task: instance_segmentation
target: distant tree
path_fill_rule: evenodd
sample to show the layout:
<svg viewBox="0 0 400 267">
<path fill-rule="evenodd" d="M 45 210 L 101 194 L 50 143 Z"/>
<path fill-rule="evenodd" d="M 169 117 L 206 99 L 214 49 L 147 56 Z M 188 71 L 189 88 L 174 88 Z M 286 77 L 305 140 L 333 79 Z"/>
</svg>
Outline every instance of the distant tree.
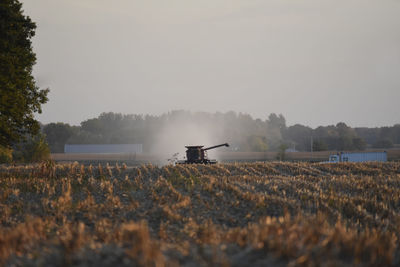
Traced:
<svg viewBox="0 0 400 267">
<path fill-rule="evenodd" d="M 98 118 L 92 118 L 94 119 L 89 119 L 85 121 L 81 122 L 81 128 L 84 132 L 85 131 L 92 133 L 99 133 L 104 131 L 104 125 L 102 121 Z"/>
<path fill-rule="evenodd" d="M 381 127 L 380 130 L 379 137 L 377 141 L 377 142 L 381 142 L 384 140 L 389 140 L 394 144 L 400 144 L 400 125 L 398 124 L 397 124 L 392 127 Z"/>
<path fill-rule="evenodd" d="M 274 113 L 271 113 L 266 121 L 266 131 L 265 135 L 267 139 L 267 143 L 269 147 L 269 149 L 273 151 L 278 151 L 279 147 L 283 140 L 283 137 L 285 133 L 286 129 L 286 121 L 283 115 L 281 113 L 279 116 Z"/>
<path fill-rule="evenodd" d="M 366 146 L 366 143 L 364 139 L 360 137 L 354 137 L 353 140 L 353 145 L 356 150 L 365 150 Z"/>
<path fill-rule="evenodd" d="M 393 147 L 393 143 L 390 139 L 386 138 L 382 139 L 380 139 L 372 146 L 375 148 L 391 148 Z"/>
<path fill-rule="evenodd" d="M 393 126 L 393 136 L 394 136 L 393 140 L 392 140 L 394 144 L 400 144 L 400 124 L 397 124 Z"/>
<path fill-rule="evenodd" d="M 288 145 L 283 143 L 279 146 L 279 147 L 278 151 L 277 156 L 276 158 L 281 161 L 285 160 L 286 158 L 286 150 L 288 147 Z"/>
<path fill-rule="evenodd" d="M 354 148 L 352 140 L 353 139 L 349 136 L 340 136 L 337 141 L 337 145 L 336 149 L 339 150 L 353 150 Z"/>
<path fill-rule="evenodd" d="M 357 135 L 356 131 L 352 128 L 348 126 L 345 123 L 341 122 L 336 125 L 336 129 L 338 134 L 337 145 L 336 149 L 341 150 L 361 150 L 365 149 L 365 141 L 359 137 Z"/>
<path fill-rule="evenodd" d="M 365 140 L 366 142 L 374 147 L 383 145 L 386 146 L 390 145 L 389 140 L 392 144 L 400 144 L 400 124 L 395 124 L 395 125 L 391 127 L 369 128 L 355 128 L 355 130 L 359 136 Z"/>
<path fill-rule="evenodd" d="M 336 129 L 337 130 L 339 137 L 341 137 L 346 138 L 355 136 L 356 135 L 354 129 L 353 129 L 345 124 L 346 123 L 340 122 L 338 124 L 337 122 Z"/>
<path fill-rule="evenodd" d="M 27 138 L 27 140 L 16 145 L 13 152 L 13 160 L 20 162 L 39 162 L 50 158 L 50 150 L 43 134 L 39 133 L 38 135 L 31 137 Z"/>
<path fill-rule="evenodd" d="M 29 17 L 22 15 L 22 4 L 17 0 L 2 0 L 0 4 L 0 144 L 6 147 L 10 147 L 13 143 L 17 142 L 27 135 L 33 135 L 39 132 L 40 126 L 33 116 L 35 112 L 41 113 L 41 105 L 48 101 L 47 97 L 48 90 L 41 90 L 36 86 L 35 81 L 32 75 L 32 68 L 35 63 L 36 57 L 32 50 L 31 39 L 34 35 L 36 26 Z"/>
<path fill-rule="evenodd" d="M 356 128 L 354 129 L 358 136 L 364 140 L 365 140 L 366 143 L 371 144 L 371 145 L 376 143 L 379 138 L 380 130 L 380 128 L 369 128 L 364 127 L 360 128 Z"/>
<path fill-rule="evenodd" d="M 317 141 L 313 141 L 313 151 L 324 151 L 328 150 L 328 146 L 324 141 L 316 140 Z"/>
<path fill-rule="evenodd" d="M 310 144 L 311 136 L 313 135 L 313 131 L 311 127 L 304 126 L 300 124 L 296 124 L 287 128 L 284 135 L 284 140 L 287 142 L 296 144 L 295 145 L 297 150 L 302 151 L 310 151 Z"/>
<path fill-rule="evenodd" d="M 270 127 L 277 128 L 281 130 L 284 130 L 286 127 L 286 120 L 282 114 L 279 114 L 279 116 L 274 113 L 271 113 L 268 118 L 267 122 Z"/>
<path fill-rule="evenodd" d="M 317 142 L 317 146 L 319 141 L 320 142 L 326 144 L 327 148 L 327 150 L 336 150 L 338 146 L 339 133 L 338 132 L 337 127 L 333 125 L 328 125 L 330 126 L 320 126 L 316 128 L 313 132 L 313 136 Z"/>
<path fill-rule="evenodd" d="M 260 152 L 264 152 L 268 150 L 268 146 L 266 142 L 266 138 L 261 136 L 251 136 L 247 138 L 248 151 Z"/>
<path fill-rule="evenodd" d="M 8 163 L 12 162 L 12 149 L 1 146 L 0 147 L 0 163 Z"/>
<path fill-rule="evenodd" d="M 74 127 L 73 127 L 68 124 L 62 123 L 52 123 L 45 125 L 42 130 L 45 135 L 47 143 L 49 144 L 49 147 L 52 153 L 60 153 L 64 152 L 64 146 L 67 142 L 69 138 L 71 138 L 75 131 Z"/>
</svg>

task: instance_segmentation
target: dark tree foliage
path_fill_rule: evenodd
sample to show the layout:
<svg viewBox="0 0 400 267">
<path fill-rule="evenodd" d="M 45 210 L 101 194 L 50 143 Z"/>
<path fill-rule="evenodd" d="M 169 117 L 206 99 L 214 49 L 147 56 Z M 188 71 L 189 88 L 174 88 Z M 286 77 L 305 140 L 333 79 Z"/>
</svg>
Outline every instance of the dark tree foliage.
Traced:
<svg viewBox="0 0 400 267">
<path fill-rule="evenodd" d="M 301 151 L 306 151 L 310 150 L 311 141 L 311 137 L 313 134 L 313 129 L 299 124 L 295 124 L 295 125 L 288 127 L 286 131 L 285 132 L 284 137 L 285 141 L 291 143 L 289 144 L 293 144 L 295 149 Z"/>
<path fill-rule="evenodd" d="M 50 150 L 54 153 L 63 153 L 64 151 L 64 146 L 71 137 L 77 131 L 75 126 L 70 126 L 69 124 L 61 123 L 51 123 L 46 125 L 45 125 L 42 130 L 46 137 L 46 139 L 50 147 Z"/>
<path fill-rule="evenodd" d="M 25 142 L 17 144 L 16 143 L 12 158 L 16 162 L 38 162 L 50 159 L 50 150 L 48 145 L 43 134 L 39 133 L 38 135 L 33 136 L 29 136 Z"/>
<path fill-rule="evenodd" d="M 314 141 L 312 145 L 313 145 L 313 151 L 325 151 L 329 149 L 327 144 L 323 141 L 315 140 L 317 141 Z"/>
<path fill-rule="evenodd" d="M 35 33 L 36 26 L 29 17 L 23 15 L 22 4 L 17 0 L 1 0 L 0 5 L 0 145 L 8 147 L 22 139 L 27 135 L 36 135 L 41 127 L 34 117 L 35 112 L 41 113 L 41 105 L 48 101 L 47 96 L 49 90 L 41 90 L 36 86 L 35 81 L 32 75 L 32 68 L 36 61 L 36 57 L 32 50 L 31 40 Z"/>
<path fill-rule="evenodd" d="M 393 146 L 393 142 L 388 138 L 383 138 L 385 139 L 380 139 L 375 143 L 373 145 L 374 148 L 392 148 Z"/>
<path fill-rule="evenodd" d="M 355 128 L 356 133 L 357 131 L 358 136 L 365 140 L 369 144 L 370 144 L 375 148 L 390 148 L 394 146 L 394 144 L 400 144 L 400 124 L 396 124 L 391 127 L 369 128 Z"/>
</svg>

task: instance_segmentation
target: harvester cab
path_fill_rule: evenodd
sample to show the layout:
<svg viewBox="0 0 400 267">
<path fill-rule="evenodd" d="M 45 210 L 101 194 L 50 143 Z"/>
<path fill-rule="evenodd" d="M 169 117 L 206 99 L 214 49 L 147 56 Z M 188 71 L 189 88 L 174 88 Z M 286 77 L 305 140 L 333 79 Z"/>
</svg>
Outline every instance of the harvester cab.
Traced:
<svg viewBox="0 0 400 267">
<path fill-rule="evenodd" d="M 175 162 L 178 164 L 214 164 L 218 162 L 214 159 L 208 159 L 207 151 L 213 149 L 224 146 L 229 147 L 229 143 L 225 143 L 223 144 L 222 144 L 205 148 L 202 148 L 205 146 L 185 146 L 187 150 L 186 151 L 186 160 L 182 160 Z"/>
</svg>

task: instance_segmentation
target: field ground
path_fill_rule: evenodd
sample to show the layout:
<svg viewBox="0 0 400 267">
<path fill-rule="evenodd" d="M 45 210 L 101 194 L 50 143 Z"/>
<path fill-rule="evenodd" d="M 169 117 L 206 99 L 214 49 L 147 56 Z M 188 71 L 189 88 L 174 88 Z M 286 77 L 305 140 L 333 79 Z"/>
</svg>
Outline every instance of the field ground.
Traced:
<svg viewBox="0 0 400 267">
<path fill-rule="evenodd" d="M 171 158 L 171 154 L 166 155 L 156 154 L 145 154 L 147 153 L 139 154 L 125 154 L 121 153 L 111 154 L 87 154 L 81 153 L 77 154 L 53 153 L 51 156 L 53 160 L 60 162 L 76 161 L 89 163 L 92 162 L 115 162 L 122 161 L 131 164 L 139 164 L 147 163 L 158 164 L 160 163 L 165 164 L 167 159 Z M 245 162 L 268 161 L 275 161 L 277 158 L 277 152 L 217 152 L 215 155 L 218 160 L 222 162 Z M 329 155 L 336 154 L 338 151 L 321 151 L 317 152 L 287 152 L 285 156 L 287 161 L 311 161 L 315 162 L 328 161 Z M 387 151 L 388 161 L 400 161 L 400 149 L 388 149 Z M 378 149 L 370 149 L 362 152 L 369 152 L 384 151 Z"/>
<path fill-rule="evenodd" d="M 276 162 L 205 165 L 186 165 L 158 167 L 151 165 L 129 168 L 125 166 L 84 166 L 77 163 L 65 165 L 49 162 L 39 165 L 15 166 L 0 166 L 0 265 L 13 266 L 85 265 L 102 266 L 263 266 L 267 265 L 280 266 L 400 266 L 400 163 L 329 164 Z"/>
</svg>

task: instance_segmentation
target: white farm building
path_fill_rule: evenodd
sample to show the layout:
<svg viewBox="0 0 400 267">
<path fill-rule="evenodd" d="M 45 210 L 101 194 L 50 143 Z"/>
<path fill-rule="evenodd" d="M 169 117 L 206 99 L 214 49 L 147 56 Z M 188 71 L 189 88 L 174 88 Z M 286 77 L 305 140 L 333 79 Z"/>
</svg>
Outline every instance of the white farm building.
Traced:
<svg viewBox="0 0 400 267">
<path fill-rule="evenodd" d="M 99 154 L 124 153 L 128 154 L 135 153 L 142 153 L 143 151 L 143 145 L 141 144 L 65 144 L 64 149 L 64 153 L 70 153 L 68 154 L 76 153 Z"/>
</svg>

